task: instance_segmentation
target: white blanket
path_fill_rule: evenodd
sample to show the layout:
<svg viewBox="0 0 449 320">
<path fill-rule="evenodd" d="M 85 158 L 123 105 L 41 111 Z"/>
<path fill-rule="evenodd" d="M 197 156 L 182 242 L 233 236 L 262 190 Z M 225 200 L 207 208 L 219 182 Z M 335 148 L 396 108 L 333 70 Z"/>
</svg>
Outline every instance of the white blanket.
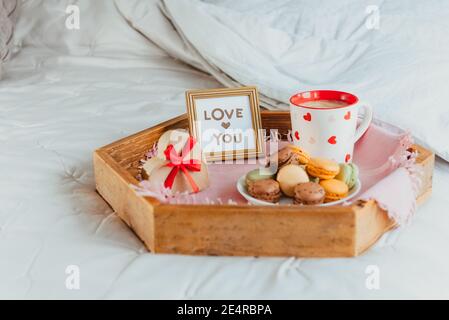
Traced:
<svg viewBox="0 0 449 320">
<path fill-rule="evenodd" d="M 6 66 L 6 74 L 0 86 L 0 298 L 88 298 L 152 298 L 156 299 L 277 298 L 295 299 L 324 298 L 449 298 L 449 256 L 445 253 L 449 244 L 448 216 L 449 163 L 438 160 L 435 174 L 434 195 L 420 210 L 411 225 L 387 234 L 376 246 L 360 257 L 352 259 L 326 259 L 197 257 L 174 255 L 158 255 L 147 252 L 138 238 L 112 211 L 95 190 L 92 165 L 92 152 L 96 148 L 185 112 L 184 91 L 190 88 L 204 88 L 220 86 L 213 78 L 173 60 L 130 28 L 119 16 L 109 1 L 78 1 L 82 7 L 80 31 L 59 31 L 65 45 L 57 47 L 51 43 L 57 39 L 44 34 L 58 31 L 57 26 L 64 21 L 64 2 L 44 0 L 49 6 L 40 6 L 40 2 L 26 1 L 27 20 L 19 21 L 19 34 L 25 38 L 15 38 L 25 46 Z M 365 284 L 376 284 L 369 276 L 376 272 L 376 266 L 379 272 L 379 290 Z M 71 277 L 75 274 L 71 265 L 79 268 L 79 290 Z M 90 13 L 84 10 L 92 10 L 97 19 L 87 19 Z M 378 90 L 384 89 L 380 82 Z"/>
<path fill-rule="evenodd" d="M 157 11 L 154 1 L 151 8 L 138 1 L 116 0 L 119 9 L 133 26 L 173 56 L 210 73 L 225 86 L 246 85 L 256 85 L 262 95 L 262 104 L 269 108 L 288 108 L 288 98 L 296 92 L 314 89 L 338 89 L 356 93 L 361 99 L 374 107 L 376 117 L 412 132 L 420 143 L 430 147 L 449 162 L 449 145 L 447 132 L 449 128 L 449 91 L 445 88 L 449 80 L 449 43 L 446 39 L 449 32 L 449 21 L 446 17 L 449 10 L 449 2 L 442 0 L 435 0 L 410 4 L 409 1 L 352 0 L 336 1 L 281 0 L 277 1 L 261 0 L 239 1 L 162 0 Z M 158 16 L 157 20 L 152 19 L 156 12 Z"/>
</svg>

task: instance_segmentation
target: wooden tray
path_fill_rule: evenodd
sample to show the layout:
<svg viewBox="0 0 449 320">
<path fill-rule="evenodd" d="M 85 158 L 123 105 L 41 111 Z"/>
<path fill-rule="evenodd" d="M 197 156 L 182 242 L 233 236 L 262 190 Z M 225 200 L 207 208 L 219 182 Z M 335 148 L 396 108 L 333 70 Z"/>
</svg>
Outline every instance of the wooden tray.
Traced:
<svg viewBox="0 0 449 320">
<path fill-rule="evenodd" d="M 185 114 L 151 128 L 120 140 L 96 150 L 94 154 L 94 169 L 97 189 L 99 193 L 138 236 L 151 252 L 202 255 L 323 257 L 350 257 L 359 255 L 376 242 L 382 234 L 395 226 L 394 222 L 388 218 L 387 213 L 378 207 L 375 201 L 360 201 L 351 206 L 315 207 L 232 205 L 177 205 L 161 203 L 154 198 L 138 196 L 130 186 L 139 184 L 136 178 L 139 171 L 139 162 L 164 131 L 177 128 L 188 128 L 188 120 Z M 434 154 L 419 146 L 415 146 L 419 154 L 417 161 L 424 169 L 424 178 L 418 199 L 418 203 L 425 201 L 431 194 Z M 262 111 L 262 126 L 266 129 L 276 129 L 285 134 L 290 128 L 290 117 L 288 112 L 278 112 Z"/>
</svg>

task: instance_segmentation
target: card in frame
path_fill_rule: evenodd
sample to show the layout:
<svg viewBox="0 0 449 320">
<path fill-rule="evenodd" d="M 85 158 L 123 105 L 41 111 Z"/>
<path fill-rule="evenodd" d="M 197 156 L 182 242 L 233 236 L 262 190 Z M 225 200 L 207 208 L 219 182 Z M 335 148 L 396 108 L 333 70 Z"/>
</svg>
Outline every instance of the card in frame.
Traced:
<svg viewBox="0 0 449 320">
<path fill-rule="evenodd" d="M 197 90 L 190 90 L 186 92 L 186 98 L 187 112 L 189 120 L 190 133 L 202 146 L 207 161 L 221 161 L 242 159 L 257 158 L 263 156 L 265 151 L 264 136 L 261 125 L 261 121 L 257 88 L 255 87 L 240 87 L 238 88 L 228 88 Z M 204 133 L 203 129 L 211 131 L 214 130 L 217 143 L 228 143 L 227 148 L 240 145 L 245 144 L 244 148 L 226 149 L 209 151 L 203 142 Z M 236 128 L 234 124 L 245 126 L 251 125 L 251 128 L 246 128 L 247 134 L 236 143 L 237 139 L 235 137 L 241 129 L 240 135 L 243 135 L 243 128 Z M 235 130 L 234 139 L 229 133 Z M 245 137 L 249 138 L 247 147 Z M 210 140 L 206 146 L 211 147 Z"/>
</svg>

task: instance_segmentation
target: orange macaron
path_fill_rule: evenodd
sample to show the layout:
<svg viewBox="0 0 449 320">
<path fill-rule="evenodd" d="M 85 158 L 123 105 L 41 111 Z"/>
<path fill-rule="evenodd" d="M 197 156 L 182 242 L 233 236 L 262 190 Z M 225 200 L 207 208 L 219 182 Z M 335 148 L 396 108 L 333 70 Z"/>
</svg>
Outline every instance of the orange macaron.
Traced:
<svg viewBox="0 0 449 320">
<path fill-rule="evenodd" d="M 310 176 L 325 180 L 329 179 L 333 179 L 339 172 L 340 168 L 338 163 L 334 161 L 322 158 L 311 158 L 306 167 L 307 172 Z"/>
<path fill-rule="evenodd" d="M 319 183 L 324 190 L 325 192 L 325 197 L 324 201 L 325 203 L 340 200 L 348 196 L 349 189 L 347 185 L 343 182 L 339 180 L 334 179 L 330 179 L 328 180 L 321 180 Z"/>
</svg>

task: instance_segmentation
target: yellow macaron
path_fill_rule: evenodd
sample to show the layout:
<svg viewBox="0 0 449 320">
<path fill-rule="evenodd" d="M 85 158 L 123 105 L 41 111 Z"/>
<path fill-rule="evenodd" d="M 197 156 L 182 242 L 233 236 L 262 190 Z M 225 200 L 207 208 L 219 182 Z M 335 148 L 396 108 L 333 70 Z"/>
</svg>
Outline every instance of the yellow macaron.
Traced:
<svg viewBox="0 0 449 320">
<path fill-rule="evenodd" d="M 334 161 L 322 158 L 312 158 L 309 162 L 306 167 L 307 172 L 310 176 L 325 180 L 329 179 L 333 179 L 339 172 L 340 168 L 338 163 Z"/>
<path fill-rule="evenodd" d="M 279 183 L 282 191 L 286 196 L 290 197 L 294 197 L 295 193 L 294 190 L 297 184 L 302 183 L 309 182 L 309 178 L 305 170 L 299 165 L 289 164 L 282 167 L 279 171 L 277 175 L 276 179 Z"/>
<path fill-rule="evenodd" d="M 339 180 L 334 179 L 330 179 L 328 180 L 321 180 L 319 183 L 323 188 L 325 191 L 325 198 L 324 203 L 336 201 L 344 198 L 348 196 L 349 187 L 343 182 Z"/>
<path fill-rule="evenodd" d="M 296 156 L 299 163 L 300 164 L 307 164 L 310 160 L 310 156 L 306 151 L 299 147 L 294 145 L 289 145 L 289 147 Z"/>
</svg>

